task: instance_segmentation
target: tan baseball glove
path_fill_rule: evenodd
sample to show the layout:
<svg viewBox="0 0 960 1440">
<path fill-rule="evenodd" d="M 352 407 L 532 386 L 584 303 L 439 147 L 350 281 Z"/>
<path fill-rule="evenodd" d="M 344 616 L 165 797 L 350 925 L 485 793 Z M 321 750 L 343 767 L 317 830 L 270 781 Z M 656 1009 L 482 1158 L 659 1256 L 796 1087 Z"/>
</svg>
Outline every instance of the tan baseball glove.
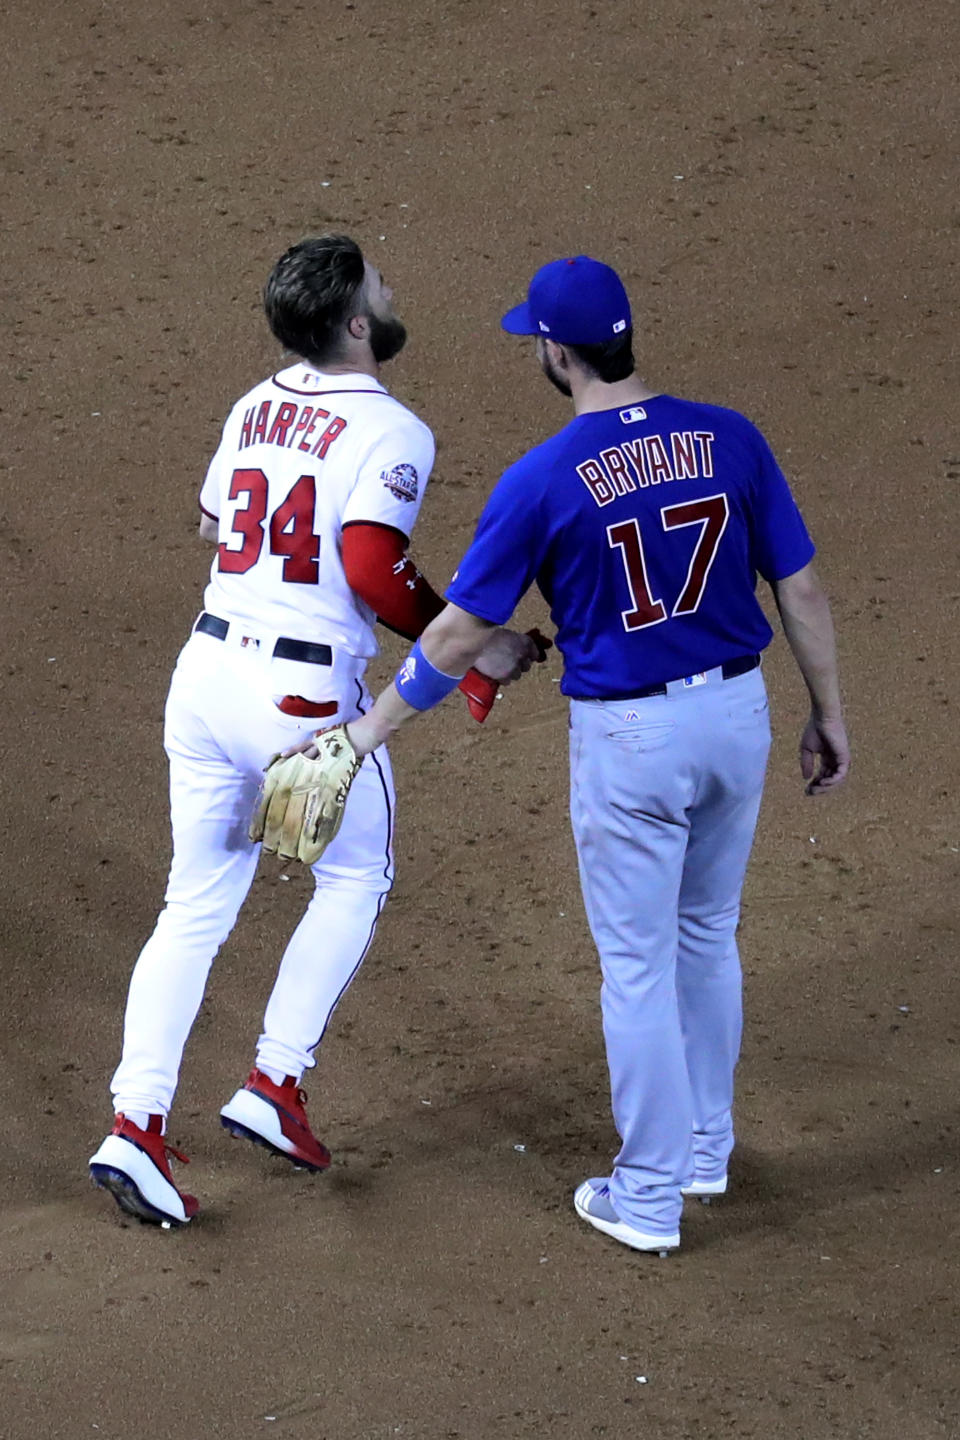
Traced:
<svg viewBox="0 0 960 1440">
<path fill-rule="evenodd" d="M 264 851 L 284 859 L 298 859 L 309 866 L 317 861 L 336 835 L 341 823 L 349 790 L 362 764 L 342 724 L 320 732 L 314 739 L 320 755 L 314 760 L 300 753 L 274 760 L 267 769 L 249 831 L 251 840 L 260 840 Z"/>
</svg>

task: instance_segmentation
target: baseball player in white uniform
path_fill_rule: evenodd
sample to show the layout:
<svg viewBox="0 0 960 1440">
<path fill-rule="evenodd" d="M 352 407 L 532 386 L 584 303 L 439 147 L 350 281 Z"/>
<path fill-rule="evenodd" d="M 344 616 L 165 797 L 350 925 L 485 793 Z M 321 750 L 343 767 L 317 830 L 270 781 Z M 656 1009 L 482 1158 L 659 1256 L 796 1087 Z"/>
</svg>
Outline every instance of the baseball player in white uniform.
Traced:
<svg viewBox="0 0 960 1440">
<path fill-rule="evenodd" d="M 363 671 L 378 648 L 373 628 L 378 617 L 404 635 L 417 636 L 444 605 L 407 558 L 406 549 L 435 456 L 432 432 L 379 383 L 380 365 L 398 353 L 407 336 L 382 277 L 350 238 L 333 235 L 303 241 L 280 258 L 267 283 L 263 301 L 273 334 L 299 359 L 243 396 L 230 413 L 201 491 L 201 535 L 218 546 L 202 611 L 176 664 L 167 701 L 164 741 L 169 760 L 173 856 L 164 909 L 134 968 L 126 1009 L 122 1058 L 111 1083 L 117 1122 L 90 1162 L 91 1176 L 137 1219 L 165 1225 L 184 1224 L 197 1212 L 198 1201 L 176 1188 L 169 1166 L 166 1121 L 176 1089 L 182 1052 L 201 1003 L 212 960 L 231 930 L 254 877 L 261 848 L 246 835 L 264 768 L 274 753 L 295 745 L 319 726 L 358 717 L 370 703 Z M 382 747 L 365 758 L 340 835 L 313 869 L 317 888 L 282 958 L 248 1080 L 221 1109 L 222 1125 L 311 1171 L 323 1171 L 331 1156 L 309 1128 L 301 1082 L 337 1004 L 367 953 L 393 877 L 394 792 L 388 755 Z M 482 719 L 500 683 L 527 667 L 528 640 L 501 631 L 464 685 L 473 714 Z"/>
</svg>

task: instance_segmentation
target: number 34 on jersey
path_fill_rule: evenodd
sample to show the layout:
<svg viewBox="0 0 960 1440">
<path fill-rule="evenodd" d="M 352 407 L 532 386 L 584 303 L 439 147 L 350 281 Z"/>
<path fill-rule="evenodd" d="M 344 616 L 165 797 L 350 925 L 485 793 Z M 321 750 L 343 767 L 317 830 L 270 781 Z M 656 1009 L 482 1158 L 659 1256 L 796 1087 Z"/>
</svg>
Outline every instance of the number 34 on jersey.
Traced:
<svg viewBox="0 0 960 1440">
<path fill-rule="evenodd" d="M 218 547 L 218 566 L 222 573 L 236 575 L 248 572 L 259 560 L 265 539 L 269 538 L 269 553 L 283 558 L 282 577 L 284 582 L 316 585 L 319 577 L 320 536 L 315 533 L 316 477 L 308 474 L 301 475 L 266 523 L 269 487 L 266 474 L 259 468 L 233 470 L 228 492 L 229 501 L 246 500 L 234 509 L 231 533 Z"/>
</svg>

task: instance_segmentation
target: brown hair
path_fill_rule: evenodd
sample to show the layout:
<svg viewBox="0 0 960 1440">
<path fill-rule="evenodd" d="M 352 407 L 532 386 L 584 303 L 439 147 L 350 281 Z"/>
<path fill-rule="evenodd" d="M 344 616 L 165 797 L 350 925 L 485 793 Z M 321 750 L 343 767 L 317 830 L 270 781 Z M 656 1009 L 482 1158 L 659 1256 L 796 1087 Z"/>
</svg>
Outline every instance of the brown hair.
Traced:
<svg viewBox="0 0 960 1440">
<path fill-rule="evenodd" d="M 599 343 L 582 345 L 565 345 L 581 365 L 592 372 L 605 383 L 613 383 L 627 378 L 634 372 L 635 362 L 632 347 L 632 328 L 617 336 Z"/>
<path fill-rule="evenodd" d="M 354 306 L 365 279 L 364 259 L 359 245 L 349 237 L 341 234 L 326 234 L 307 238 L 286 251 L 277 262 L 266 283 L 263 299 L 266 316 L 273 334 L 287 349 L 313 363 L 321 363 L 338 357 L 342 347 L 342 328 L 355 312 Z"/>
</svg>

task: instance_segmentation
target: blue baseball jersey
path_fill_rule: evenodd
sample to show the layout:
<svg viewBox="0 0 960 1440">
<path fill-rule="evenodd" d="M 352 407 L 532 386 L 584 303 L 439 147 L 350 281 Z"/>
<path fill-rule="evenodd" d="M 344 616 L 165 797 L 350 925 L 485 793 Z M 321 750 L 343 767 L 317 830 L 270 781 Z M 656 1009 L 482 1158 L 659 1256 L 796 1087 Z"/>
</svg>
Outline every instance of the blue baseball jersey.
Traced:
<svg viewBox="0 0 960 1440">
<path fill-rule="evenodd" d="M 564 665 L 562 692 L 577 699 L 622 696 L 764 650 L 773 634 L 756 597 L 757 575 L 776 582 L 809 563 L 815 550 L 787 482 L 762 434 L 740 413 L 659 394 L 641 404 L 581 415 L 505 471 L 482 513 L 474 539 L 445 595 L 449 601 L 484 620 L 504 625 L 534 581 L 550 606 Z"/>
</svg>

